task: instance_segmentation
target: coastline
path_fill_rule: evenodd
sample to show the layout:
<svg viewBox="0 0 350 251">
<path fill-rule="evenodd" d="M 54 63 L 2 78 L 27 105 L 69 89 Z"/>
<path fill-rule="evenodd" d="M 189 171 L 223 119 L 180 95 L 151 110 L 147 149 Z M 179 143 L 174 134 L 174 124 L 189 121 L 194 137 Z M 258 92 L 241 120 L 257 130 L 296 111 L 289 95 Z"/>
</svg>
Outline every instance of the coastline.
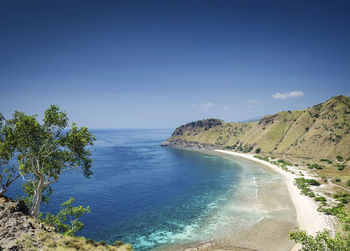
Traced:
<svg viewBox="0 0 350 251">
<path fill-rule="evenodd" d="M 199 151 L 203 153 L 229 159 L 235 162 L 244 169 L 246 173 L 242 179 L 239 188 L 228 202 L 210 217 L 207 219 L 213 222 L 222 219 L 227 218 L 226 223 L 216 230 L 214 228 L 209 237 L 192 242 L 167 244 L 151 250 L 158 251 L 186 251 L 199 250 L 212 251 L 216 250 L 273 251 L 290 251 L 295 245 L 294 241 L 291 241 L 288 236 L 290 231 L 298 228 L 296 211 L 283 176 L 266 166 L 243 158 L 237 158 L 229 156 L 225 153 L 218 152 L 213 149 L 196 149 L 176 146 L 179 149 L 193 151 Z M 253 212 L 256 218 L 255 222 L 249 221 L 245 222 L 244 218 L 249 219 Z M 243 218 L 236 218 L 238 212 Z"/>
<path fill-rule="evenodd" d="M 300 229 L 306 231 L 311 235 L 315 236 L 318 231 L 322 231 L 326 229 L 334 233 L 334 226 L 333 222 L 332 217 L 317 211 L 318 206 L 312 199 L 306 196 L 301 194 L 299 190 L 294 184 L 294 179 L 300 176 L 283 170 L 277 166 L 260 159 L 255 158 L 253 154 L 240 153 L 224 150 L 220 150 L 216 149 L 214 151 L 239 157 L 247 159 L 256 162 L 260 163 L 281 174 L 284 178 L 292 201 L 295 207 L 297 215 L 297 222 Z M 292 250 L 298 250 L 299 245 L 295 245 Z"/>
</svg>

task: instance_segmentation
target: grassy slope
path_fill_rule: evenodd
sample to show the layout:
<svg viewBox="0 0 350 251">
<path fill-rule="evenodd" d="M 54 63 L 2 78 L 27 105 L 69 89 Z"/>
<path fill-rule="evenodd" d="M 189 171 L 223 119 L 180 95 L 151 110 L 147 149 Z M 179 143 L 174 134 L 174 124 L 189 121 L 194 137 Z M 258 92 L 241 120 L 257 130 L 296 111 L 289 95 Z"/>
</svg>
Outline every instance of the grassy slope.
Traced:
<svg viewBox="0 0 350 251">
<path fill-rule="evenodd" d="M 246 123 L 223 123 L 208 129 L 200 126 L 181 126 L 182 134 L 173 135 L 168 140 L 168 142 L 179 140 L 214 145 L 224 148 L 229 148 L 237 151 L 254 152 L 259 147 L 263 153 L 280 153 L 298 156 L 306 156 L 316 158 L 333 158 L 339 154 L 345 157 L 350 157 L 350 98 L 343 96 L 337 96 L 323 103 L 301 111 L 285 111 L 270 116 L 266 116 L 258 122 Z"/>
</svg>

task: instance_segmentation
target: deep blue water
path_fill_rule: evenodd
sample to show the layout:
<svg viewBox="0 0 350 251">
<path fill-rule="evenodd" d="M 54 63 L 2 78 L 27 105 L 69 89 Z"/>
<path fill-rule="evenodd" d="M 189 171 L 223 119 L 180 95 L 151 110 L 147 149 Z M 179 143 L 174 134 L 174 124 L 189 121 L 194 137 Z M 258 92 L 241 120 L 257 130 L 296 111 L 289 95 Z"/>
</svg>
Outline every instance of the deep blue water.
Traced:
<svg viewBox="0 0 350 251">
<path fill-rule="evenodd" d="M 70 197 L 75 197 L 77 205 L 90 206 L 93 213 L 81 218 L 85 224 L 84 229 L 77 234 L 97 240 L 105 240 L 110 243 L 119 240 L 131 243 L 136 250 L 147 250 L 158 247 L 162 244 L 177 243 L 183 243 L 207 238 L 203 229 L 209 218 L 233 196 L 236 188 L 242 178 L 242 167 L 232 160 L 199 152 L 160 147 L 161 142 L 170 136 L 172 130 L 155 129 L 151 130 L 93 130 L 97 140 L 93 149 L 93 175 L 88 180 L 80 172 L 76 171 L 62 175 L 53 186 L 53 194 L 48 205 L 42 205 L 41 211 L 58 212 L 60 204 Z M 20 194 L 18 182 L 9 190 L 9 195 L 13 197 Z"/>
</svg>

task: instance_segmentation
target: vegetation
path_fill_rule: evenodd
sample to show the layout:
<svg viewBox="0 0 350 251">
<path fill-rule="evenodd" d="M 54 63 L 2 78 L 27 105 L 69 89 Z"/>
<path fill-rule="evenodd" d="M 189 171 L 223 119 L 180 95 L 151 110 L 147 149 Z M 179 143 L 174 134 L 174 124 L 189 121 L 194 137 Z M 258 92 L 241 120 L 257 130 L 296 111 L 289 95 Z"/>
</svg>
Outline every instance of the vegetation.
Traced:
<svg viewBox="0 0 350 251">
<path fill-rule="evenodd" d="M 336 157 L 338 161 L 343 161 L 343 157 L 341 155 L 337 155 Z"/>
<path fill-rule="evenodd" d="M 75 237 L 65 236 L 54 233 L 50 233 L 42 231 L 38 234 L 34 236 L 27 235 L 23 235 L 17 242 L 19 244 L 23 244 L 25 249 L 29 251 L 34 251 L 39 250 L 37 243 L 40 243 L 41 247 L 40 250 L 74 250 L 89 251 L 93 250 L 100 251 L 131 251 L 133 250 L 130 244 L 125 244 L 121 242 L 116 242 L 112 245 L 109 245 L 104 242 L 98 242 L 90 239 L 86 239 L 83 237 Z"/>
<path fill-rule="evenodd" d="M 340 203 L 336 206 L 331 208 L 321 209 L 322 212 L 336 216 L 341 223 L 344 231 L 338 232 L 333 238 L 330 232 L 326 230 L 318 233 L 315 237 L 309 235 L 304 231 L 296 231 L 290 233 L 290 238 L 296 242 L 302 244 L 302 250 L 308 251 L 313 250 L 317 251 L 322 250 L 330 251 L 337 250 L 342 251 L 349 250 L 350 244 L 350 213 L 344 209 L 344 204 Z"/>
<path fill-rule="evenodd" d="M 211 119 L 192 122 L 177 128 L 167 142 L 179 143 L 183 144 L 192 143 L 215 146 L 221 148 L 244 152 L 250 152 L 255 149 L 255 154 L 258 148 L 260 152 L 275 154 L 286 154 L 311 157 L 315 159 L 322 159 L 322 162 L 332 164 L 331 158 L 338 155 L 338 160 L 344 161 L 344 156 L 349 156 L 349 150 L 347 146 L 350 145 L 350 98 L 345 96 L 336 96 L 321 104 L 301 111 L 282 112 L 272 115 L 266 116 L 259 121 L 248 123 L 226 123 L 220 120 Z"/>
<path fill-rule="evenodd" d="M 320 169 L 318 170 L 323 169 L 323 166 L 316 163 L 312 164 L 307 164 L 307 167 L 310 169 Z"/>
<path fill-rule="evenodd" d="M 341 222 L 343 230 L 339 232 L 334 236 L 328 231 L 326 230 L 319 232 L 314 236 L 307 234 L 307 232 L 298 230 L 290 233 L 290 239 L 302 245 L 302 250 L 307 251 L 312 250 L 316 251 L 323 250 L 330 251 L 337 250 L 342 251 L 349 250 L 350 246 L 350 212 L 344 208 L 344 204 L 348 203 L 350 199 L 350 194 L 344 193 L 337 193 L 332 196 L 340 203 L 333 207 L 327 207 L 326 198 L 322 196 L 315 197 L 315 201 L 321 202 L 321 206 L 317 210 L 329 215 L 334 215 Z M 296 183 L 298 187 L 304 194 L 309 195 L 310 191 L 307 184 L 312 184 L 316 185 L 320 183 L 302 178 L 296 179 Z"/>
<path fill-rule="evenodd" d="M 36 115 L 29 115 L 16 111 L 11 119 L 7 120 L 0 114 L 0 195 L 4 195 L 9 186 L 18 178 L 23 177 L 23 189 L 27 196 L 23 199 L 29 207 L 30 215 L 39 218 L 39 211 L 41 202 L 47 202 L 52 192 L 51 185 L 56 182 L 61 174 L 74 169 L 81 168 L 84 176 L 88 177 L 93 173 L 90 169 L 92 164 L 91 153 L 88 147 L 92 145 L 95 138 L 86 127 L 79 128 L 73 123 L 69 129 L 67 114 L 60 110 L 58 106 L 53 105 L 45 111 L 43 122 L 39 123 Z M 78 220 L 83 215 L 91 212 L 89 207 L 73 206 L 75 199 L 71 198 L 61 205 L 62 209 L 56 216 L 47 212 L 45 218 L 41 213 L 39 223 L 42 229 L 46 229 L 42 223 L 52 225 L 58 233 L 41 230 L 34 235 L 25 234 L 17 239 L 17 243 L 23 246 L 25 250 L 114 250 L 123 251 L 132 250 L 131 245 L 116 241 L 113 245 L 107 245 L 104 241 L 98 242 L 80 237 L 74 237 L 75 233 L 82 229 L 84 224 Z"/>
<path fill-rule="evenodd" d="M 36 115 L 27 115 L 21 112 L 16 111 L 12 119 L 6 121 L 6 126 L 10 132 L 6 134 L 6 139 L 10 142 L 15 142 L 17 157 L 17 171 L 22 177 L 25 182 L 23 185 L 24 190 L 27 195 L 25 199 L 30 208 L 31 216 L 38 217 L 40 205 L 42 201 L 47 202 L 49 196 L 52 192 L 50 185 L 57 181 L 60 175 L 67 171 L 81 167 L 85 176 L 89 177 L 92 173 L 90 169 L 92 161 L 90 157 L 91 153 L 86 147 L 93 144 L 94 138 L 92 134 L 88 131 L 86 127 L 79 128 L 73 123 L 71 129 L 67 129 L 68 123 L 67 114 L 59 110 L 59 107 L 52 105 L 45 113 L 42 125 L 37 120 Z"/>
<path fill-rule="evenodd" d="M 350 244 L 350 238 L 338 233 L 334 238 L 329 231 L 326 230 L 322 232 L 318 232 L 316 236 L 314 237 L 308 234 L 304 231 L 296 231 L 290 233 L 290 239 L 302 245 L 302 251 L 332 251 L 336 250 L 341 251 L 349 250 Z"/>
<path fill-rule="evenodd" d="M 85 208 L 82 206 L 73 207 L 72 205 L 75 201 L 74 198 L 70 198 L 69 200 L 61 204 L 62 210 L 56 215 L 51 214 L 46 212 L 46 218 L 40 217 L 42 221 L 51 225 L 55 227 L 58 232 L 68 236 L 74 236 L 76 232 L 80 231 L 83 228 L 84 224 L 78 220 L 80 217 L 86 213 L 91 213 L 89 206 Z"/>
<path fill-rule="evenodd" d="M 13 158 L 16 146 L 16 142 L 11 136 L 12 132 L 10 127 L 8 125 L 1 113 L 0 114 L 0 195 L 4 195 L 11 184 L 20 177 L 20 175 L 17 170 L 15 166 L 10 164 L 10 160 Z"/>
<path fill-rule="evenodd" d="M 311 190 L 309 186 L 311 185 L 314 186 L 319 186 L 320 184 L 319 182 L 313 179 L 306 179 L 302 177 L 298 178 L 295 178 L 295 183 L 297 187 L 301 190 L 301 193 L 310 197 L 315 197 L 315 195 Z"/>
</svg>

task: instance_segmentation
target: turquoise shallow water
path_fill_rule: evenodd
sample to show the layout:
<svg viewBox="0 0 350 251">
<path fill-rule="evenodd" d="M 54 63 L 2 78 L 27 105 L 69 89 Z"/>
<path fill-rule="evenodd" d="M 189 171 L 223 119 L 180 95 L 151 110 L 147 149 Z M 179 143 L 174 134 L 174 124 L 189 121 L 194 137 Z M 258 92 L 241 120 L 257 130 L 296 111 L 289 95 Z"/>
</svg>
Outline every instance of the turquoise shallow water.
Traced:
<svg viewBox="0 0 350 251">
<path fill-rule="evenodd" d="M 195 241 L 211 239 L 215 235 L 227 228 L 246 226 L 255 222 L 262 217 L 259 212 L 242 207 L 239 198 L 245 197 L 254 200 L 257 190 L 255 181 L 256 177 L 269 176 L 259 169 L 250 168 L 232 159 L 207 153 L 161 147 L 160 144 L 171 134 L 171 130 L 156 130 L 93 130 L 97 140 L 93 150 L 93 176 L 88 180 L 77 172 L 63 175 L 53 187 L 53 193 L 50 203 L 42 206 L 41 211 L 57 212 L 60 204 L 72 196 L 78 204 L 91 207 L 92 213 L 81 219 L 85 224 L 84 229 L 77 234 L 97 240 L 105 240 L 111 244 L 118 239 L 132 244 L 135 250 L 148 250 L 159 247 L 165 244 L 180 244 Z M 9 195 L 13 197 L 20 195 L 19 182 L 11 188 Z"/>
</svg>

